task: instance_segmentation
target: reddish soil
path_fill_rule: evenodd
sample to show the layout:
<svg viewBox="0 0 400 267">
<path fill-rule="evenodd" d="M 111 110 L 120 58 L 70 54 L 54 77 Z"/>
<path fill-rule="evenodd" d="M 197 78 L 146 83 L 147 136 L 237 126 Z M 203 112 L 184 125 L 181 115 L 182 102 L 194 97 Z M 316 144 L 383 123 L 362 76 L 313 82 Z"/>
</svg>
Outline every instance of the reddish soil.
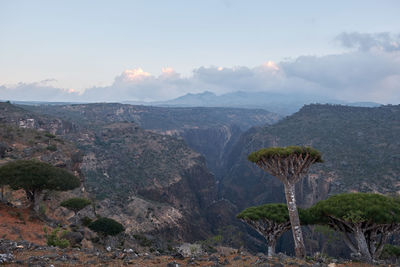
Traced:
<svg viewBox="0 0 400 267">
<path fill-rule="evenodd" d="M 6 205 L 0 203 L 0 237 L 16 241 L 20 240 L 24 240 L 41 245 L 45 245 L 45 241 L 43 229 L 45 225 L 45 223 L 37 219 L 30 216 L 30 210 L 27 208 L 18 208 L 10 207 Z"/>
</svg>

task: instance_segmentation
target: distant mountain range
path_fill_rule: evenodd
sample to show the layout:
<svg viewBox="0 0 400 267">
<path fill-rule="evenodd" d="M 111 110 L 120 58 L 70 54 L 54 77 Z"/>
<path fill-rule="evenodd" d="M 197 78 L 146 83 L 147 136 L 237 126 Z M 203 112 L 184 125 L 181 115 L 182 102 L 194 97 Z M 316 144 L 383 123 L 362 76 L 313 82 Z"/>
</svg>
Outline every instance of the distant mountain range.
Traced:
<svg viewBox="0 0 400 267">
<path fill-rule="evenodd" d="M 122 103 L 141 105 L 167 106 L 172 107 L 225 107 L 248 108 L 258 108 L 263 109 L 283 115 L 289 115 L 295 113 L 304 105 L 314 103 L 321 103 L 340 104 L 352 106 L 367 107 L 376 107 L 382 105 L 374 102 L 347 102 L 322 96 L 309 94 L 289 94 L 265 92 L 248 92 L 240 91 L 219 95 L 217 95 L 209 91 L 204 91 L 206 92 L 195 94 L 189 93 L 183 96 L 171 100 L 156 102 L 144 102 L 126 101 Z"/>
<path fill-rule="evenodd" d="M 235 108 L 258 109 L 262 109 L 282 115 L 287 116 L 296 112 L 305 105 L 310 104 L 337 104 L 360 107 L 377 107 L 382 104 L 374 102 L 348 102 L 315 94 L 293 93 L 253 92 L 238 91 L 219 95 L 209 91 L 195 94 L 189 93 L 174 99 L 163 101 L 143 102 L 145 101 L 120 101 L 120 103 L 126 104 L 148 106 L 177 107 L 228 107 Z M 90 102 L 56 102 L 34 101 L 10 101 L 14 104 L 33 105 L 57 105 L 80 104 L 86 104 Z"/>
</svg>

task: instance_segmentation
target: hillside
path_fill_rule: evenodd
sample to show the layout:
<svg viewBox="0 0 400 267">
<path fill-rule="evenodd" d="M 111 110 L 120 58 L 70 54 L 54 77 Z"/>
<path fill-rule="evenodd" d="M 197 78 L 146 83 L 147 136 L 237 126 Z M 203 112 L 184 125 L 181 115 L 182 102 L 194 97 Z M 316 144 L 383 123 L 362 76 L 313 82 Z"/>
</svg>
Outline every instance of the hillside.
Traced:
<svg viewBox="0 0 400 267">
<path fill-rule="evenodd" d="M 98 119 L 88 116 L 81 116 L 77 120 L 55 117 L 56 114 L 44 115 L 5 103 L 0 103 L 1 115 L 1 122 L 8 125 L 1 130 L 12 128 L 19 132 L 32 132 L 29 137 L 23 137 L 30 144 L 42 147 L 40 140 L 46 141 L 43 149 L 51 151 L 46 147 L 55 145 L 62 140 L 66 142 L 75 144 L 80 151 L 80 170 L 84 178 L 84 185 L 87 191 L 97 199 L 96 213 L 102 216 L 111 217 L 124 224 L 128 233 L 144 233 L 159 234 L 160 240 L 186 240 L 206 238 L 209 234 L 211 225 L 207 222 L 205 214 L 207 206 L 216 200 L 216 191 L 214 178 L 207 169 L 201 155 L 189 149 L 183 141 L 171 136 L 163 135 L 141 129 L 138 125 L 132 122 L 107 120 L 107 116 L 101 113 L 93 112 L 98 115 Z M 36 137 L 36 132 L 40 132 L 51 137 Z M 193 225 L 192 221 L 198 222 Z"/>
<path fill-rule="evenodd" d="M 52 115 L 65 120 L 74 122 L 75 126 L 84 124 L 90 127 L 96 127 L 100 123 L 129 122 L 133 123 L 144 129 L 165 135 L 169 135 L 182 138 L 190 148 L 201 154 L 205 157 L 207 166 L 215 175 L 218 180 L 223 174 L 223 168 L 225 156 L 243 132 L 254 126 L 262 126 L 274 123 L 280 119 L 279 115 L 260 109 L 218 108 L 201 108 L 197 107 L 183 108 L 172 108 L 115 104 L 82 104 L 78 105 L 55 105 L 21 106 L 27 109 L 43 114 Z"/>
<path fill-rule="evenodd" d="M 223 181 L 223 196 L 235 203 L 241 208 L 255 204 L 283 201 L 283 190 L 279 181 L 263 172 L 254 164 L 247 161 L 247 154 L 263 147 L 295 145 L 304 145 L 311 146 L 322 152 L 325 163 L 313 166 L 308 176 L 298 188 L 300 202 L 304 205 L 309 205 L 331 194 L 349 191 L 377 192 L 386 193 L 400 191 L 400 106 L 385 106 L 373 108 L 352 107 L 335 105 L 309 105 L 304 107 L 298 112 L 271 126 L 254 128 L 242 136 L 228 158 L 229 165 L 227 174 Z"/>
<path fill-rule="evenodd" d="M 271 113 L 254 110 L 215 108 L 160 108 L 113 104 L 94 104 L 43 106 L 18 106 L 2 103 L 1 121 L 13 126 L 17 131 L 32 131 L 36 129 L 43 133 L 49 132 L 57 136 L 49 142 L 60 142 L 55 139 L 75 144 L 82 154 L 81 170 L 85 178 L 85 188 L 97 199 L 96 212 L 103 216 L 111 217 L 123 223 L 130 233 L 144 233 L 162 240 L 197 240 L 219 235 L 228 244 L 239 247 L 243 245 L 255 250 L 263 249 L 263 245 L 253 232 L 251 236 L 242 235 L 248 230 L 234 217 L 240 210 L 252 205 L 274 202 L 284 202 L 283 188 L 279 180 L 263 172 L 256 166 L 247 161 L 248 154 L 263 147 L 294 145 L 311 145 L 322 152 L 325 163 L 315 165 L 308 176 L 298 186 L 298 198 L 301 206 L 308 206 L 335 193 L 347 191 L 373 191 L 385 193 L 399 191 L 399 175 L 400 121 L 399 106 L 386 106 L 371 108 L 325 105 L 310 105 L 303 107 L 300 111 L 273 124 L 277 118 Z M 290 238 L 283 237 L 285 244 L 278 244 L 278 250 L 290 252 Z M 251 124 L 262 125 L 248 129 Z M 47 149 L 48 136 L 43 146 Z M 25 140 L 35 139 L 33 135 Z M 218 175 L 213 176 L 209 169 Z"/>
</svg>

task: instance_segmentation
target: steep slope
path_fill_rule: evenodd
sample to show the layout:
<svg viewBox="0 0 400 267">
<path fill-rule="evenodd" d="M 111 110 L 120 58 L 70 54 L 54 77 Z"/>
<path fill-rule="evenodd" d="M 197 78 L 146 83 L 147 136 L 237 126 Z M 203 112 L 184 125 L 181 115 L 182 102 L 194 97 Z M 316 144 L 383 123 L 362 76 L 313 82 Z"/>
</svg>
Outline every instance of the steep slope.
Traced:
<svg viewBox="0 0 400 267">
<path fill-rule="evenodd" d="M 143 106 L 137 106 L 117 104 L 84 104 L 80 105 L 41 105 L 33 107 L 25 107 L 41 113 L 57 115 L 55 116 L 80 124 L 82 119 L 86 120 L 88 124 L 93 125 L 100 121 L 115 122 L 133 122 L 142 128 L 159 133 L 183 138 L 189 147 L 201 154 L 205 156 L 208 168 L 213 172 L 218 179 L 222 176 L 225 156 L 242 133 L 253 126 L 259 126 L 268 125 L 277 121 L 281 117 L 275 114 L 264 110 L 258 109 L 218 108 L 170 108 Z"/>
<path fill-rule="evenodd" d="M 57 114 L 43 115 L 4 103 L 0 103 L 2 110 L 2 121 L 8 121 L 20 127 L 24 121 L 23 127 L 50 131 L 75 144 L 83 152 L 81 170 L 85 178 L 86 189 L 97 198 L 96 210 L 97 214 L 113 218 L 123 223 L 129 233 L 150 233 L 157 234 L 160 239 L 169 240 L 189 240 L 206 238 L 210 232 L 211 226 L 207 221 L 206 210 L 217 198 L 214 176 L 206 169 L 203 157 L 199 154 L 189 149 L 183 141 L 171 136 L 163 135 L 141 129 L 138 125 L 120 118 L 117 110 L 117 118 L 102 113 L 103 105 L 92 105 L 72 108 L 79 111 L 76 116 L 57 118 Z"/>
<path fill-rule="evenodd" d="M 306 206 L 310 205 L 330 194 L 349 191 L 371 191 L 385 193 L 400 191 L 400 106 L 385 106 L 373 108 L 354 107 L 331 105 L 308 105 L 293 115 L 286 118 L 274 125 L 266 127 L 253 128 L 241 137 L 227 160 L 230 164 L 228 173 L 223 180 L 223 196 L 231 201 L 241 208 L 256 204 L 284 201 L 283 188 L 277 179 L 266 174 L 253 164 L 247 161 L 247 154 L 263 147 L 295 145 L 304 145 L 311 146 L 321 151 L 326 163 L 313 165 L 309 174 L 298 187 L 298 192 L 300 203 Z"/>
<path fill-rule="evenodd" d="M 35 159 L 46 162 L 58 167 L 64 168 L 73 173 L 81 179 L 81 186 L 73 190 L 62 192 L 53 192 L 45 191 L 36 196 L 36 202 L 41 218 L 46 217 L 45 221 L 32 217 L 28 207 L 30 203 L 27 199 L 24 190 L 13 191 L 6 186 L 1 189 L 3 205 L 0 209 L 2 218 L 1 231 L 8 239 L 19 240 L 23 239 L 36 242 L 40 244 L 44 244 L 45 240 L 43 228 L 60 224 L 64 225 L 68 223 L 67 219 L 71 216 L 71 212 L 61 207 L 60 202 L 71 197 L 87 197 L 84 185 L 84 178 L 81 172 L 81 167 L 82 159 L 80 151 L 71 143 L 49 132 L 56 124 L 64 124 L 59 120 L 49 120 L 43 116 L 36 115 L 8 103 L 0 103 L 0 165 L 4 164 L 11 161 L 21 159 Z M 8 207 L 5 203 L 10 203 L 18 208 Z M 19 217 L 17 220 L 12 217 Z M 15 214 L 15 216 L 9 216 Z"/>
</svg>

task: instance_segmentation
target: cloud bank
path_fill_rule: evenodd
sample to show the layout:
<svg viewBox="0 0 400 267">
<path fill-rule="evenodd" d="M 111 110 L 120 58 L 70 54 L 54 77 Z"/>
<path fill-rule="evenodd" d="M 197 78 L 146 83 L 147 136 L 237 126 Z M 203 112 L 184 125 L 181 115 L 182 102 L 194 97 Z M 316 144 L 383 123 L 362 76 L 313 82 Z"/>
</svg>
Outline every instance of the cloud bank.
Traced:
<svg viewBox="0 0 400 267">
<path fill-rule="evenodd" d="M 194 69 L 191 77 L 184 77 L 171 68 L 163 68 L 161 75 L 153 75 L 139 68 L 126 70 L 116 77 L 110 86 L 89 88 L 80 94 L 71 90 L 62 89 L 51 86 L 48 81 L 29 84 L 21 83 L 10 87 L 0 86 L 0 99 L 22 100 L 69 101 L 86 101 L 90 102 L 101 101 L 109 102 L 120 101 L 157 101 L 171 99 L 189 93 L 199 93 L 207 90 L 219 94 L 237 91 L 296 93 L 314 94 L 349 101 L 373 101 L 383 103 L 400 103 L 400 34 L 394 35 L 387 33 L 380 33 L 370 34 L 353 32 L 340 34 L 335 39 L 347 52 L 340 54 L 321 56 L 303 56 L 277 63 L 270 61 L 252 68 L 243 66 L 228 68 L 213 66 Z"/>
</svg>

